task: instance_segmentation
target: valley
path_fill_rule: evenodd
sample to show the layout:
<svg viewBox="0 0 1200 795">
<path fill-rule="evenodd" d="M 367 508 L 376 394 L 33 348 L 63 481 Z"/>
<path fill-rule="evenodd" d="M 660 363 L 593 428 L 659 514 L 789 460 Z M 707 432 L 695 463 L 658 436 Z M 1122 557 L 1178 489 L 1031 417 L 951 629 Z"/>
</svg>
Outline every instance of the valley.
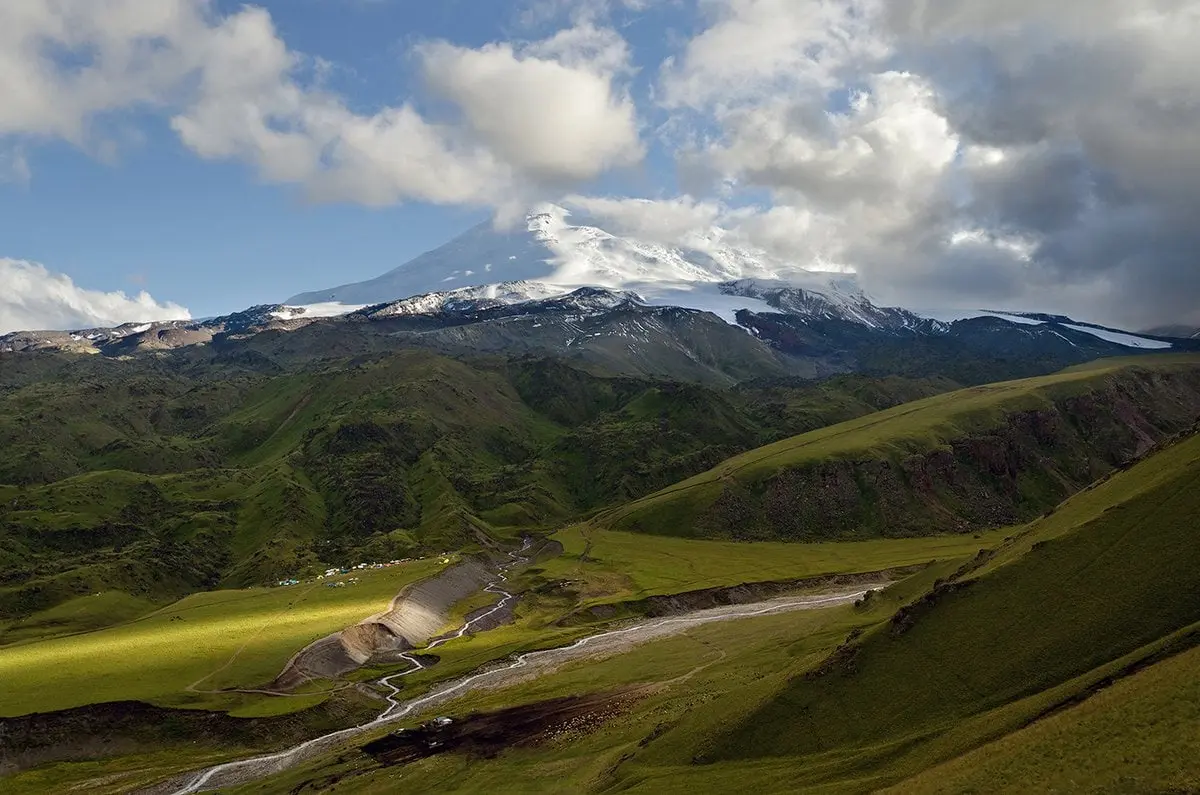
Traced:
<svg viewBox="0 0 1200 795">
<path fill-rule="evenodd" d="M 1038 749 L 1048 741 L 1078 761 L 1066 786 L 1151 788 L 1193 781 L 1198 769 L 1185 751 L 1194 718 L 1186 698 L 1199 618 L 1185 583 L 1195 570 L 1188 517 L 1200 439 L 1190 431 L 973 557 L 946 561 L 851 606 L 813 612 L 806 618 L 766 615 L 717 627 L 702 627 L 602 660 L 580 661 L 496 691 L 471 694 L 449 708 L 455 721 L 520 704 L 535 706 L 578 693 L 625 694 L 615 713 L 602 711 L 583 729 L 548 728 L 543 739 L 477 755 L 470 748 L 390 766 L 359 751 L 318 759 L 256 791 L 283 791 L 303 782 L 381 792 L 403 779 L 405 786 L 470 791 L 519 779 L 535 791 L 555 791 L 566 769 L 573 789 L 683 792 L 699 787 L 723 789 L 750 775 L 767 792 L 835 785 L 846 791 L 871 791 L 891 784 L 899 791 L 955 791 L 996 774 L 1010 786 L 1062 773 L 1057 758 Z M 1146 710 L 1162 710 L 1173 719 L 1161 723 Z M 1112 733 L 1115 715 L 1133 721 Z M 1104 754 L 1120 753 L 1126 762 L 1117 765 Z"/>
<path fill-rule="evenodd" d="M 0 0 L 0 795 L 1200 795 L 1200 158 L 1200 0 L 1022 3 L 975 0 L 535 0 L 416 3 L 370 0 Z"/>
<path fill-rule="evenodd" d="M 1084 708 L 1102 683 L 1145 676 L 1191 647 L 1191 602 L 1161 603 L 1161 588 L 1187 589 L 1189 558 L 1171 524 L 1189 510 L 1171 485 L 1191 476 L 1200 410 L 1200 358 L 1184 342 L 1132 337 L 1055 318 L 984 314 L 943 322 L 873 305 L 843 282 L 832 292 L 740 280 L 706 311 L 661 305 L 607 289 L 510 288 L 404 299 L 326 318 L 267 307 L 209 322 L 199 340 L 187 325 L 96 333 L 65 345 L 37 335 L 0 356 L 0 763 L 5 792 L 390 791 L 398 779 L 420 791 L 500 791 L 519 778 L 522 792 L 725 789 L 750 774 L 765 793 L 807 787 L 862 792 L 915 780 L 1001 740 L 1015 767 L 1032 765 L 1022 744 L 1045 716 Z M 962 672 L 923 690 L 917 684 L 947 669 Z M 1060 617 L 1033 605 L 1075 605 Z M 955 653 L 980 648 L 988 663 Z"/>
</svg>

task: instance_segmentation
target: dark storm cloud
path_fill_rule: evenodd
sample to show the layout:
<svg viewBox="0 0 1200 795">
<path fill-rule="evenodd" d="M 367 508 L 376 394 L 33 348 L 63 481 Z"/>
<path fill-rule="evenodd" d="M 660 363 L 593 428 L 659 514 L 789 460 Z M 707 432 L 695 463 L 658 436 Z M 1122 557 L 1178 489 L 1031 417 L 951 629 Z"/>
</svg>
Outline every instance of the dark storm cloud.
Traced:
<svg viewBox="0 0 1200 795">
<path fill-rule="evenodd" d="M 1200 3 L 1174 0 L 1130 2 L 998 3 L 975 0 L 900 0 L 888 4 L 885 20 L 897 43 L 898 61 L 908 61 L 936 86 L 942 111 L 960 136 L 964 152 L 975 146 L 994 148 L 993 163 L 964 169 L 966 200 L 956 224 L 1032 241 L 1032 250 L 1017 271 L 1002 260 L 967 258 L 962 245 L 924 252 L 946 262 L 912 269 L 910 275 L 926 274 L 942 288 L 953 283 L 967 294 L 993 295 L 1019 273 L 1028 296 L 1058 290 L 1070 311 L 1134 325 L 1200 320 L 1200 135 L 1200 49 L 1193 45 L 1200 32 Z"/>
</svg>

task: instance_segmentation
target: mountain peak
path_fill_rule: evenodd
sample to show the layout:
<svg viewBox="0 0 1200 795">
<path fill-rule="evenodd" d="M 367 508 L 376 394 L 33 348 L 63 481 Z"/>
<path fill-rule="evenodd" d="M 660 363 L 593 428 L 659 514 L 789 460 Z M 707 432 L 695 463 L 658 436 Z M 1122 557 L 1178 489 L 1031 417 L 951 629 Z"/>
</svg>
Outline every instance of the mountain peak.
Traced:
<svg viewBox="0 0 1200 795">
<path fill-rule="evenodd" d="M 670 245 L 616 234 L 585 222 L 573 222 L 571 209 L 547 202 L 533 207 L 522 224 L 506 229 L 482 223 L 440 247 L 419 256 L 376 278 L 294 296 L 285 303 L 292 305 L 333 302 L 351 305 L 376 305 L 414 297 L 497 284 L 532 282 L 569 289 L 588 286 L 652 295 L 665 289 L 680 296 L 699 292 L 717 294 L 719 284 L 747 279 L 782 283 L 823 291 L 832 283 L 834 290 L 849 293 L 858 288 L 840 284 L 847 276 L 808 271 L 752 248 L 730 245 L 726 231 L 717 227 L 691 237 L 687 245 Z"/>
</svg>

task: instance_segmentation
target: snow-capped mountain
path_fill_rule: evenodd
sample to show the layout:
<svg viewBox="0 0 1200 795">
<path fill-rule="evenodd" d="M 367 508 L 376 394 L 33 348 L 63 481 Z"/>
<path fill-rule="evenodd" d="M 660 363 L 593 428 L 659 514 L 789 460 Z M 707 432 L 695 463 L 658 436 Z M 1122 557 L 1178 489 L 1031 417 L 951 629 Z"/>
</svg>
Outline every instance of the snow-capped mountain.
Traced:
<svg viewBox="0 0 1200 795">
<path fill-rule="evenodd" d="M 585 286 L 635 293 L 648 305 L 685 307 L 712 311 L 732 322 L 738 310 L 771 311 L 770 295 L 784 301 L 780 289 L 790 289 L 792 305 L 811 304 L 821 311 L 851 318 L 871 318 L 870 302 L 850 274 L 809 271 L 771 257 L 764 252 L 729 244 L 723 229 L 715 228 L 688 241 L 687 246 L 669 246 L 612 234 L 594 225 L 571 223 L 568 209 L 546 204 L 530 214 L 516 230 L 499 230 L 487 221 L 446 244 L 373 279 L 293 296 L 286 303 L 290 305 L 336 302 L 351 305 L 376 304 L 427 295 L 429 300 L 408 305 L 412 307 L 462 299 L 507 302 L 543 298 Z"/>
<path fill-rule="evenodd" d="M 141 324 L 66 332 L 21 332 L 0 336 L 0 353 L 47 350 L 109 355 L 168 355 L 173 349 L 202 347 L 193 356 L 212 356 L 239 366 L 270 368 L 316 356 L 365 354 L 416 346 L 452 355 L 547 356 L 568 358 L 605 372 L 729 384 L 750 379 L 812 377 L 848 372 L 940 375 L 964 384 L 1040 373 L 1102 357 L 1170 349 L 1200 350 L 1200 342 L 1149 334 L 1135 334 L 1050 315 L 997 311 L 919 312 L 877 305 L 861 288 L 854 274 L 805 270 L 757 251 L 734 246 L 720 228 L 695 236 L 684 246 L 667 246 L 612 234 L 594 225 L 570 223 L 567 210 L 549 205 L 530 215 L 519 229 L 504 231 L 485 223 L 377 278 L 292 297 L 287 303 L 260 306 L 220 318 Z"/>
<path fill-rule="evenodd" d="M 1159 350 L 1173 347 L 1170 341 L 1126 333 L 1056 317 L 985 311 L 916 313 L 903 309 L 877 306 L 861 288 L 854 273 L 809 271 L 760 251 L 731 244 L 725 231 L 719 228 L 691 236 L 686 245 L 668 246 L 611 233 L 595 225 L 573 222 L 569 210 L 553 204 L 536 208 L 516 229 L 502 230 L 488 222 L 475 227 L 446 244 L 373 279 L 294 296 L 287 303 L 293 305 L 353 306 L 387 304 L 373 311 L 372 317 L 480 311 L 492 307 L 540 301 L 583 287 L 601 288 L 629 295 L 646 306 L 670 306 L 709 311 L 731 324 L 762 329 L 739 320 L 739 313 L 781 313 L 803 318 L 808 322 L 839 320 L 881 330 L 945 334 L 954 322 L 979 317 L 999 318 L 1015 325 L 1041 325 L 1060 340 L 1073 345 L 1069 331 L 1081 332 L 1130 349 Z"/>
<path fill-rule="evenodd" d="M 566 292 L 563 288 L 538 282 L 514 281 L 434 292 L 403 298 L 369 308 L 367 314 L 374 318 L 404 315 L 423 315 L 466 310 L 479 310 L 496 306 L 503 306 L 559 296 Z"/>
</svg>

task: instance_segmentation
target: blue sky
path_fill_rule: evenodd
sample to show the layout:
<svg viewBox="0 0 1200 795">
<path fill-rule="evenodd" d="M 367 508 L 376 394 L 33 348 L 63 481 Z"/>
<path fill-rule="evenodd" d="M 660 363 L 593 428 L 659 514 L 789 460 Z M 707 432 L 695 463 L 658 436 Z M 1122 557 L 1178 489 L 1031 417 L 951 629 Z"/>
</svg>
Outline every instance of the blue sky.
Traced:
<svg viewBox="0 0 1200 795">
<path fill-rule="evenodd" d="M 246 163 L 201 160 L 181 142 L 161 115 L 133 113 L 105 121 L 134 139 L 109 160 L 65 142 L 36 142 L 22 146 L 31 178 L 0 183 L 0 255 L 43 263 L 90 290 L 147 290 L 159 299 L 186 305 L 195 317 L 226 312 L 333 283 L 374 276 L 444 242 L 492 214 L 487 207 L 434 205 L 416 200 L 378 209 L 347 202 L 313 202 L 294 186 L 264 183 Z M 474 48 L 493 41 L 536 38 L 564 22 L 558 14 L 534 24 L 512 3 L 447 0 L 432 3 L 403 0 L 288 0 L 259 3 L 270 12 L 280 36 L 296 51 L 331 62 L 328 85 L 364 114 L 423 94 L 410 51 L 416 43 L 438 38 Z M 656 13 L 620 15 L 637 60 L 651 69 L 666 56 L 662 22 L 687 22 Z M 670 164 L 654 152 L 643 165 L 602 180 L 611 191 L 628 186 L 645 190 L 670 179 Z M 241 2 L 220 2 L 217 14 L 236 13 Z"/>
<path fill-rule="evenodd" d="M 0 331 L 217 314 L 383 273 L 490 217 L 511 224 L 538 201 L 556 201 L 620 234 L 647 236 L 664 245 L 687 245 L 717 224 L 729 242 L 799 269 L 832 265 L 852 271 L 879 302 L 919 307 L 1003 308 L 1058 312 L 1129 327 L 1200 321 L 1200 236 L 1193 218 L 1200 205 L 1200 50 L 1200 0 L 1066 0 L 1053 4 L 981 0 L 330 0 L 28 0 L 0 4 Z"/>
</svg>

